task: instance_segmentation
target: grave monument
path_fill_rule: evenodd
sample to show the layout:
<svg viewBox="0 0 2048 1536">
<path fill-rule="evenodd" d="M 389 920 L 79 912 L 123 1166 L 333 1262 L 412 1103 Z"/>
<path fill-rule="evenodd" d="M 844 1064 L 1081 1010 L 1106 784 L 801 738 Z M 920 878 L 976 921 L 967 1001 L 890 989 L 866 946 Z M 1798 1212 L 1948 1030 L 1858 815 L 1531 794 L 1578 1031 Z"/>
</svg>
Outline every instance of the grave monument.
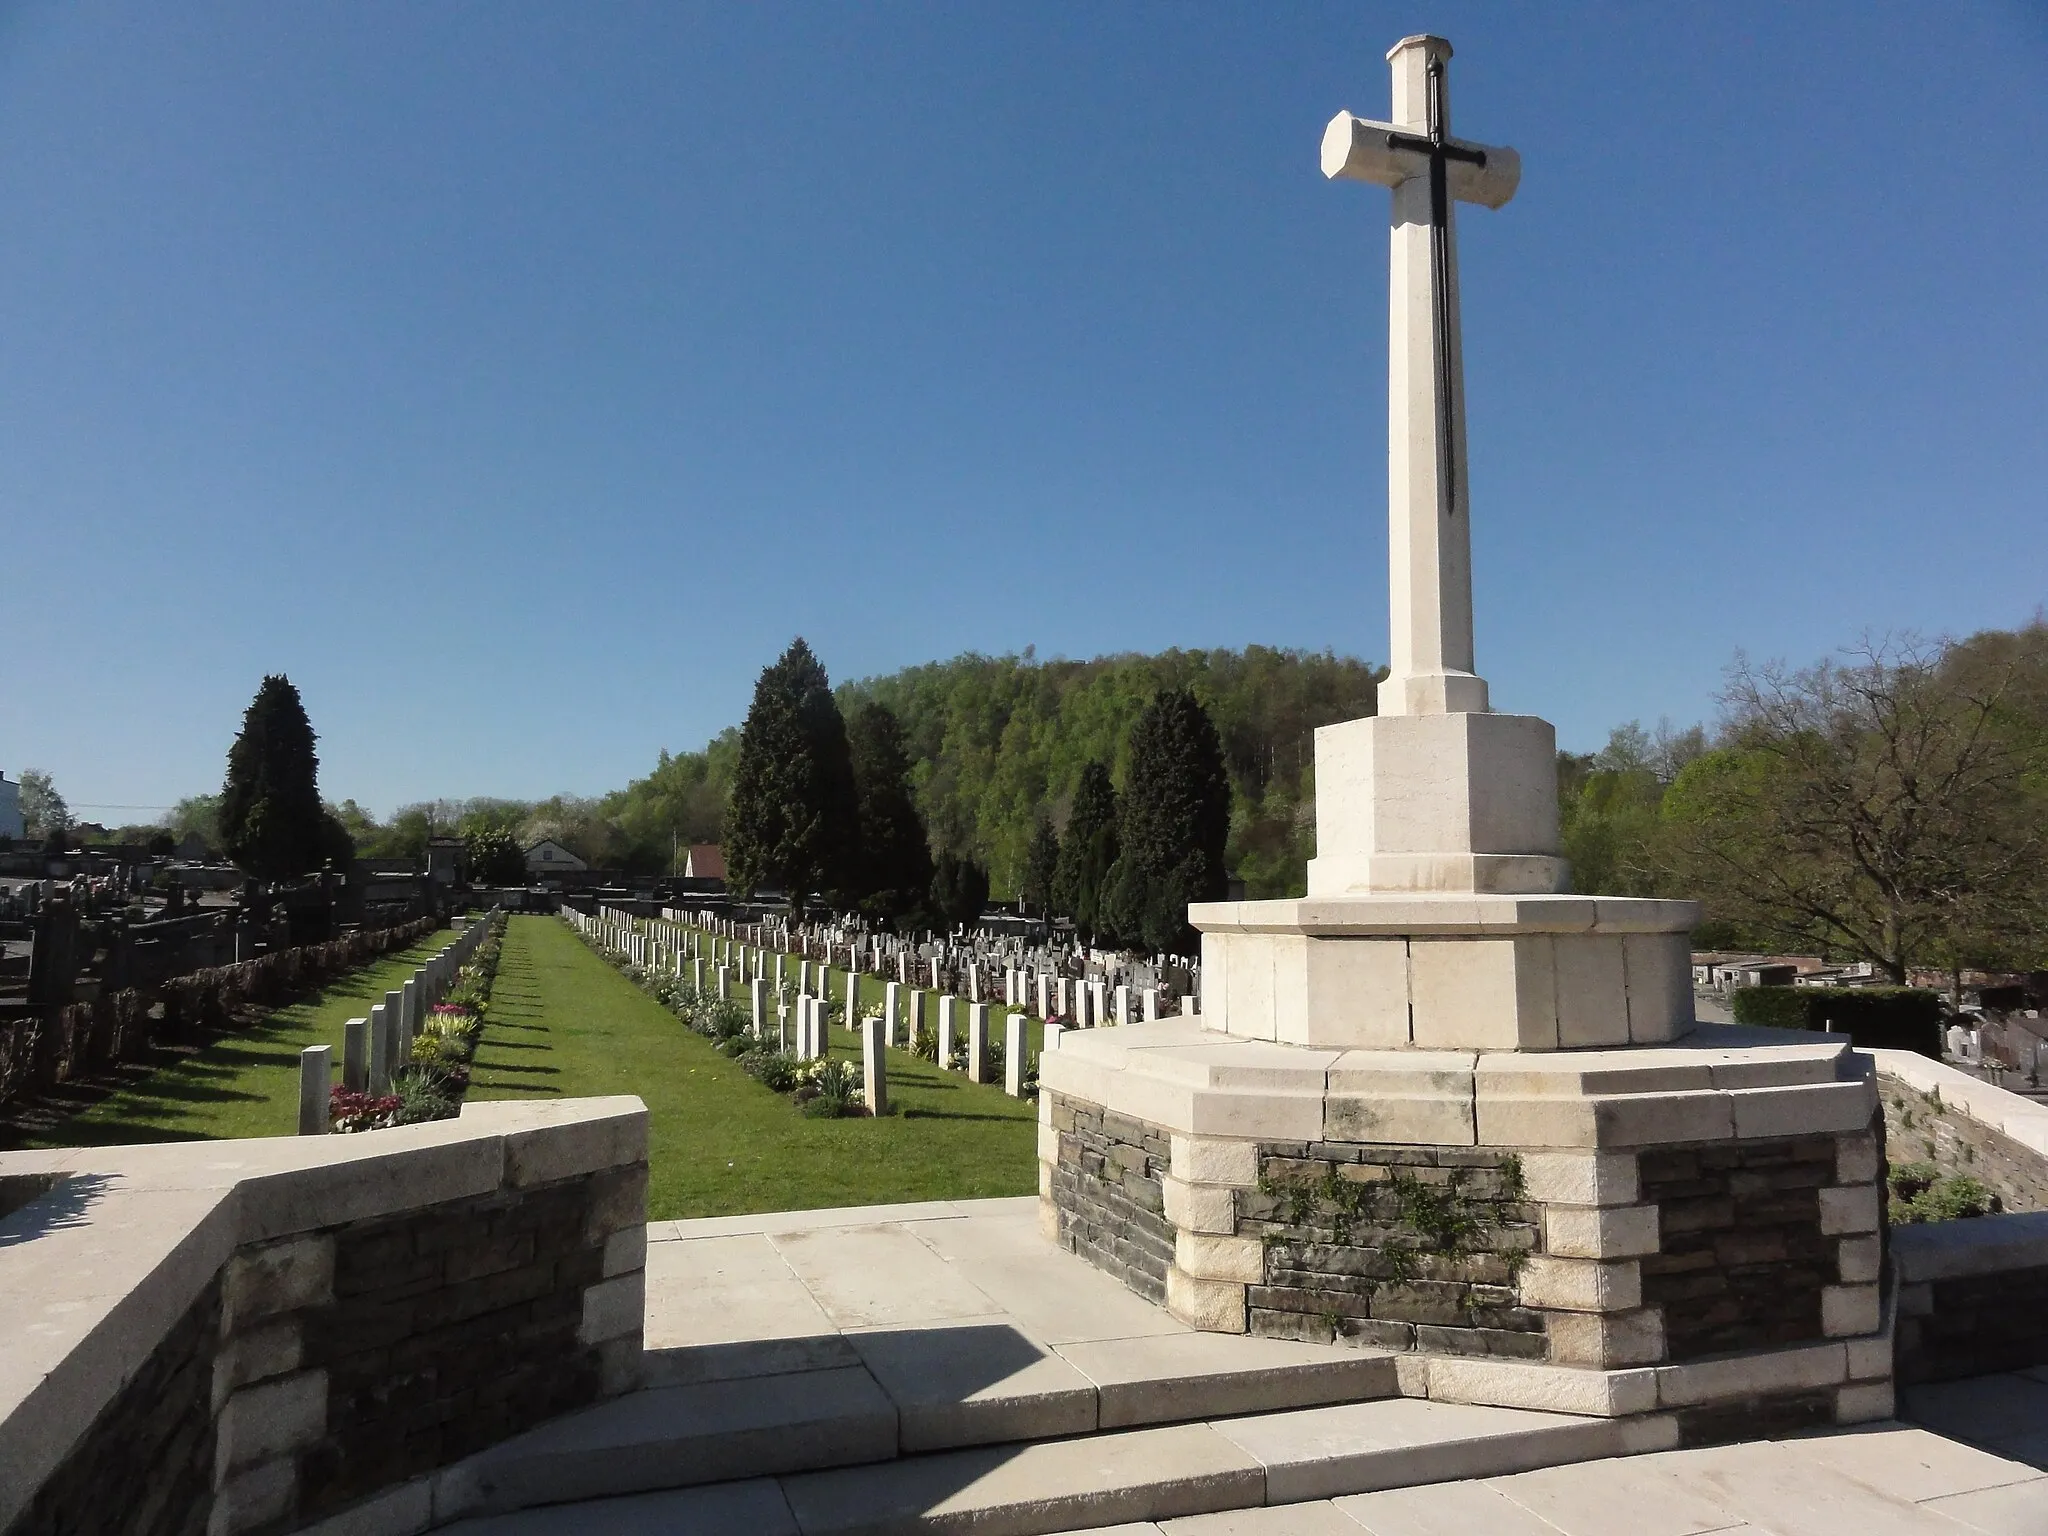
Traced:
<svg viewBox="0 0 2048 1536">
<path fill-rule="evenodd" d="M 1304 899 L 1194 905 L 1204 973 L 1201 1016 L 1062 1035 L 1042 1060 L 1041 1208 L 1048 1234 L 1199 1328 L 1395 1349 L 1411 1389 L 1454 1400 L 1658 1419 L 1685 1441 L 1889 1415 L 1891 1346 L 1881 1310 L 1878 1100 L 1846 1041 L 1695 1024 L 1688 962 L 1694 903 L 1572 894 L 1559 840 L 1552 726 L 1534 716 L 1498 713 L 1475 667 L 1455 214 L 1459 202 L 1502 208 L 1521 179 L 1516 153 L 1450 136 L 1444 40 L 1419 35 L 1394 46 L 1392 123 L 1338 114 L 1322 139 L 1324 175 L 1390 188 L 1389 481 L 1392 648 L 1376 715 L 1316 732 L 1317 844 Z"/>
</svg>

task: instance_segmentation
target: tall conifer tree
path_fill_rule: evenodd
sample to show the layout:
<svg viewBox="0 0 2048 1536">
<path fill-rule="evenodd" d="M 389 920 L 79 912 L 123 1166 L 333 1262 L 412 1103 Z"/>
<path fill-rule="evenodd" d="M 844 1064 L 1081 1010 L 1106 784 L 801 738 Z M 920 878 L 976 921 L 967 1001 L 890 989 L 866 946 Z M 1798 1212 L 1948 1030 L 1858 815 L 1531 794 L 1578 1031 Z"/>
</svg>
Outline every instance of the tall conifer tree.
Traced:
<svg viewBox="0 0 2048 1536">
<path fill-rule="evenodd" d="M 902 924 L 921 912 L 930 896 L 934 870 L 924 821 L 916 806 L 910 781 L 910 765 L 897 716 L 885 706 L 870 701 L 858 708 L 848 725 L 849 748 L 857 799 L 858 847 L 848 866 L 845 896 L 868 917 Z"/>
<path fill-rule="evenodd" d="M 1107 765 L 1096 760 L 1082 770 L 1064 834 L 1061 838 L 1053 892 L 1054 910 L 1072 919 L 1082 934 L 1093 938 L 1101 926 L 1103 903 L 1110 874 L 1118 856 L 1118 800 Z"/>
<path fill-rule="evenodd" d="M 1130 869 L 1118 888 L 1117 917 L 1122 942 L 1181 953 L 1192 953 L 1198 940 L 1185 915 L 1189 902 L 1222 899 L 1228 887 L 1224 859 L 1230 821 L 1230 787 L 1220 739 L 1208 713 L 1190 689 L 1162 690 L 1134 724 L 1120 822 L 1122 849 Z"/>
<path fill-rule="evenodd" d="M 847 733 L 823 667 L 801 636 L 760 677 L 742 732 L 726 823 L 725 854 L 733 887 L 749 893 L 764 886 L 779 886 L 799 913 L 813 896 L 841 885 L 857 827 L 858 812 Z"/>
<path fill-rule="evenodd" d="M 1037 824 L 1028 850 L 1025 876 L 1021 893 L 1028 908 L 1035 916 L 1044 917 L 1051 912 L 1060 851 L 1060 840 L 1049 819 L 1041 817 Z"/>
<path fill-rule="evenodd" d="M 229 858 L 248 874 L 265 881 L 289 880 L 316 870 L 327 860 L 346 859 L 352 848 L 345 830 L 323 807 L 318 793 L 316 739 L 298 692 L 285 675 L 267 675 L 245 714 L 242 728 L 230 749 L 219 811 L 220 829 Z"/>
</svg>

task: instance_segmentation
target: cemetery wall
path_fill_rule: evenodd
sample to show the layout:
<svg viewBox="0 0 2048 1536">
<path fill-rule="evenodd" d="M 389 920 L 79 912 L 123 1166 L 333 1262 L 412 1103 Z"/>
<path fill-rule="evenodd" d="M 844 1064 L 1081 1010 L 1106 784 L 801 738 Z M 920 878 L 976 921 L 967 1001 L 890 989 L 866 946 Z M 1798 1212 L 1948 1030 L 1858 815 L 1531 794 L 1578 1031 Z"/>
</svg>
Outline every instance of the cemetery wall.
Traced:
<svg viewBox="0 0 2048 1536">
<path fill-rule="evenodd" d="M 2048 1107 L 1946 1065 L 1904 1052 L 1872 1051 L 1893 1162 L 1929 1162 L 1943 1175 L 1967 1175 L 1996 1195 L 2005 1213 L 1893 1227 L 1890 1237 L 1897 1290 L 1897 1370 L 1901 1382 L 1933 1381 L 2048 1364 Z"/>
<path fill-rule="evenodd" d="M 1958 1101 L 1959 1085 L 1950 1083 L 1946 1095 L 1932 1073 L 1919 1073 L 1920 1083 L 1881 1073 L 1878 1083 L 1885 1118 L 1887 1143 L 1893 1163 L 1927 1162 L 1944 1176 L 1966 1175 L 1984 1185 L 2007 1211 L 2048 1211 L 2048 1155 L 1971 1114 L 1968 1105 L 1980 1101 L 1989 1085 L 1952 1069 L 1944 1069 L 1973 1086 L 1960 1090 L 1969 1097 Z M 2008 1112 L 2032 1119 L 2020 1105 L 2037 1110 L 2041 1127 L 2048 1130 L 2048 1106 L 2034 1106 L 2014 1095 L 1991 1089 L 2015 1104 Z"/>
<path fill-rule="evenodd" d="M 0 1104 L 20 1092 L 57 1084 L 141 1055 L 159 1041 L 188 1041 L 204 1031 L 232 1028 L 245 1008 L 274 1006 L 395 949 L 408 946 L 440 926 L 440 919 L 428 917 L 263 956 L 254 960 L 196 971 L 147 988 L 125 988 L 46 1012 L 0 1020 Z"/>
<path fill-rule="evenodd" d="M 2048 1365 L 2048 1212 L 2025 1212 L 1898 1227 L 1892 1232 L 1893 1256 L 1898 1280 L 1896 1341 L 1898 1379 L 1908 1385 Z"/>
<path fill-rule="evenodd" d="M 0 1338 L 0 1530 L 11 1536 L 63 1531 L 270 1533 L 399 1496 L 430 1504 L 436 1469 L 560 1413 L 638 1384 L 644 1304 L 646 1111 L 635 1099 L 467 1106 L 460 1119 L 363 1135 L 0 1155 L 0 1182 L 52 1180 L 48 1193 L 0 1219 L 0 1312 L 28 1323 Z"/>
</svg>

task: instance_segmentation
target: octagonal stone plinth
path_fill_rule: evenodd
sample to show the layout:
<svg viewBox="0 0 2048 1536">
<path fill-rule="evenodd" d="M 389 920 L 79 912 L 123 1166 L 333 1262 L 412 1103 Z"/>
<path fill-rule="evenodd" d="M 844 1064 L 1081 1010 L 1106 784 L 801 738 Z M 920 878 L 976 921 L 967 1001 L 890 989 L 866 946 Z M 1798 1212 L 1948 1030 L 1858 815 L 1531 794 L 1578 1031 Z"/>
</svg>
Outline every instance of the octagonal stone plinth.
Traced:
<svg viewBox="0 0 2048 1536">
<path fill-rule="evenodd" d="M 1602 897 L 1403 894 L 1194 905 L 1189 918 L 1203 934 L 1203 1023 L 1221 1035 L 1335 1049 L 1538 1050 L 1669 1042 L 1693 1027 L 1689 937 L 1699 912 L 1692 902 Z"/>
</svg>

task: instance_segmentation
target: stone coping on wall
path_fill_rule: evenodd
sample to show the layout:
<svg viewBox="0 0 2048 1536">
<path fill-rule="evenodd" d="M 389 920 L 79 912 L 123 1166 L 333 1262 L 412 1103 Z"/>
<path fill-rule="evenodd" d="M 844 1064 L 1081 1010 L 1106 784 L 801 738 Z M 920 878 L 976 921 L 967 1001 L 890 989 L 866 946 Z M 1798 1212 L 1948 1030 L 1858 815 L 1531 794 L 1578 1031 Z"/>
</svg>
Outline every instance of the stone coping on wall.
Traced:
<svg viewBox="0 0 2048 1536">
<path fill-rule="evenodd" d="M 1877 1076 L 1896 1079 L 1923 1094 L 1938 1094 L 1944 1106 L 2006 1136 L 2048 1161 L 2048 1104 L 2039 1103 L 1931 1058 L 1910 1051 L 1875 1049 L 1858 1052 L 1869 1059 Z"/>
<path fill-rule="evenodd" d="M 2048 1268 L 2048 1212 L 2023 1212 L 1896 1226 L 1891 1229 L 1890 1244 L 1895 1274 L 1902 1285 L 1979 1276 L 2023 1269 Z"/>
<path fill-rule="evenodd" d="M 0 1529 L 4 1529 L 240 1247 L 491 1192 L 539 1185 L 646 1159 L 646 1109 L 634 1096 L 543 1103 L 469 1103 L 456 1119 L 360 1134 L 57 1149 L 0 1154 L 0 1210 L 41 1189 L 0 1220 Z"/>
<path fill-rule="evenodd" d="M 1845 1037 L 1732 1026 L 1701 1026 L 1669 1045 L 1554 1051 L 1341 1050 L 1279 1044 L 1204 1030 L 1198 1018 L 1066 1033 L 1041 1059 L 1042 1088 L 1185 1134 L 1276 1141 L 1365 1140 L 1447 1146 L 1620 1147 L 1863 1130 L 1876 1110 L 1876 1092 Z"/>
<path fill-rule="evenodd" d="M 1546 933 L 1642 934 L 1691 932 L 1701 918 L 1698 903 L 1680 900 L 1583 896 L 1401 893 L 1397 894 L 1194 904 L 1189 908 L 1190 922 L 1203 933 L 1258 933 L 1303 934 L 1319 937 L 1374 936 L 1503 936 Z"/>
</svg>

